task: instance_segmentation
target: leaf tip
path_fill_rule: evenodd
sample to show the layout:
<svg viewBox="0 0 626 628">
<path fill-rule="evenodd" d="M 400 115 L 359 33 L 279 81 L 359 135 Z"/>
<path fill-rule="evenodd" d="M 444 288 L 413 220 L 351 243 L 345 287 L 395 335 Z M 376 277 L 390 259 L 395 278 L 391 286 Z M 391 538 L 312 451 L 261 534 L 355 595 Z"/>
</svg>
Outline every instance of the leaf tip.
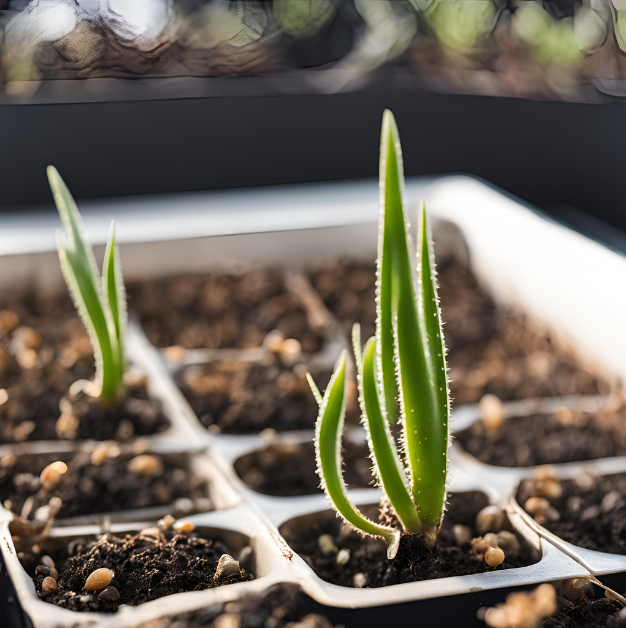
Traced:
<svg viewBox="0 0 626 628">
<path fill-rule="evenodd" d="M 52 165 L 48 165 L 46 169 L 47 176 L 51 184 L 53 179 L 60 176 L 56 167 Z"/>
<path fill-rule="evenodd" d="M 390 109 L 385 109 L 383 113 L 383 126 L 392 124 L 396 121 L 394 115 Z"/>
<path fill-rule="evenodd" d="M 397 124 L 395 117 L 391 110 L 385 109 L 383 114 L 382 131 L 383 137 L 387 137 L 390 141 L 395 142 L 399 140 L 399 135 L 398 131 Z"/>
<path fill-rule="evenodd" d="M 336 364 L 336 368 L 343 370 L 345 367 L 347 355 L 347 349 L 343 348 L 341 352 L 338 359 Z"/>
<path fill-rule="evenodd" d="M 310 372 L 306 372 L 306 378 L 316 402 L 317 402 L 318 406 L 321 406 L 323 402 L 323 397 L 320 392 Z"/>
</svg>

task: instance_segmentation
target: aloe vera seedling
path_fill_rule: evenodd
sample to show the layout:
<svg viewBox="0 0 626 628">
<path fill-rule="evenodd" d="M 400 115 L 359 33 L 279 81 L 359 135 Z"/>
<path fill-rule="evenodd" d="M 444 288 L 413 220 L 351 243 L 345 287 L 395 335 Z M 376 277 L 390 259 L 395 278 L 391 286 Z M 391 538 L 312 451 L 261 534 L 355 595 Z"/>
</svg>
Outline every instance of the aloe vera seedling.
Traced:
<svg viewBox="0 0 626 628">
<path fill-rule="evenodd" d="M 363 534 L 381 538 L 387 543 L 389 559 L 396 555 L 402 532 L 423 533 L 429 546 L 434 546 L 444 516 L 448 458 L 450 401 L 432 241 L 424 205 L 420 211 L 416 246 L 411 238 L 403 197 L 404 182 L 400 141 L 393 114 L 388 110 L 384 112 L 381 139 L 380 166 L 381 206 L 377 263 L 376 336 L 369 339 L 362 350 L 358 323 L 353 330 L 353 344 L 358 374 L 359 396 L 363 424 L 366 429 L 375 478 L 397 520 L 397 525 L 384 525 L 365 517 L 349 499 L 341 470 L 341 439 L 345 414 L 346 351 L 342 352 L 323 397 L 309 376 L 309 382 L 320 407 L 316 428 L 315 442 L 318 472 L 324 492 L 339 515 Z M 399 414 L 401 427 L 400 448 L 396 443 L 390 427 Z"/>
<path fill-rule="evenodd" d="M 115 226 L 112 220 L 101 275 L 98 270 L 92 247 L 85 237 L 81 217 L 71 193 L 55 168 L 51 166 L 47 170 L 49 182 L 65 233 L 65 247 L 63 241 L 61 230 L 57 230 L 57 246 L 61 269 L 65 280 L 78 312 L 88 332 L 95 355 L 97 372 L 96 379 L 101 389 L 100 395 L 103 402 L 113 403 L 121 399 L 123 387 L 123 378 L 125 370 L 124 337 L 127 318 L 126 297 L 118 251 L 115 245 Z"/>
</svg>

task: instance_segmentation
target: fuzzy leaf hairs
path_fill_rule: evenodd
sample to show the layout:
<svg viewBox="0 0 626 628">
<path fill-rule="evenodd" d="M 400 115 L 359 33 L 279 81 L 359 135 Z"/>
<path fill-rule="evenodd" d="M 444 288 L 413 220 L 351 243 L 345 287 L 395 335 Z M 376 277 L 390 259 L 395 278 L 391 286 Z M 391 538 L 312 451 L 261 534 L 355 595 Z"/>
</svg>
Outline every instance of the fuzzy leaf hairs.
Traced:
<svg viewBox="0 0 626 628">
<path fill-rule="evenodd" d="M 377 268 L 377 313 L 376 336 L 368 340 L 362 350 L 359 325 L 353 329 L 353 344 L 358 373 L 359 397 L 363 424 L 366 429 L 375 477 L 399 523 L 398 527 L 382 525 L 364 517 L 349 499 L 341 470 L 341 438 L 345 413 L 345 386 L 346 352 L 342 352 L 323 398 L 310 377 L 311 388 L 320 405 L 315 441 L 318 471 L 323 489 L 337 513 L 363 534 L 381 538 L 388 545 L 387 558 L 395 558 L 402 532 L 423 533 L 429 546 L 434 547 L 445 511 L 449 439 L 450 400 L 432 240 L 424 206 L 420 210 L 416 247 L 411 237 L 403 200 L 404 180 L 399 135 L 393 114 L 387 110 L 383 117 L 380 160 L 381 213 L 380 217 Z M 389 426 L 398 419 L 401 425 L 401 449 L 396 444 Z"/>
<path fill-rule="evenodd" d="M 61 230 L 57 230 L 57 248 L 63 275 L 77 310 L 89 334 L 96 361 L 97 374 L 96 378 L 101 390 L 100 395 L 103 402 L 114 403 L 121 399 L 123 390 L 123 377 L 126 368 L 124 346 L 124 337 L 127 319 L 126 295 L 118 252 L 115 245 L 115 226 L 112 220 L 101 275 L 98 270 L 92 248 L 85 237 L 81 217 L 71 194 L 56 169 L 51 165 L 47 170 L 49 182 L 62 223 L 65 236 L 64 244 Z"/>
</svg>

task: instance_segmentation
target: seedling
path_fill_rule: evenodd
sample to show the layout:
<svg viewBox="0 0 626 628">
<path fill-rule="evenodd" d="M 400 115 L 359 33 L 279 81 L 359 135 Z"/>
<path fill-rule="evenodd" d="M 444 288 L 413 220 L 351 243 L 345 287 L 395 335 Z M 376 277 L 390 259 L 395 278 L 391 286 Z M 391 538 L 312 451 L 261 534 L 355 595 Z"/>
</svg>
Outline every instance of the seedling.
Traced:
<svg viewBox="0 0 626 628">
<path fill-rule="evenodd" d="M 363 424 L 366 430 L 375 477 L 398 521 L 398 525 L 382 525 L 364 516 L 349 499 L 341 470 L 341 439 L 345 414 L 345 387 L 346 351 L 342 352 L 323 398 L 310 376 L 309 382 L 320 407 L 316 428 L 315 442 L 318 472 L 325 493 L 338 514 L 363 534 L 381 538 L 387 543 L 389 559 L 396 555 L 402 532 L 423 533 L 429 546 L 434 546 L 444 516 L 448 458 L 450 401 L 432 241 L 424 205 L 421 207 L 417 235 L 417 251 L 409 233 L 409 225 L 403 202 L 404 179 L 399 135 L 392 112 L 384 111 L 380 157 L 381 206 L 377 263 L 376 336 L 369 339 L 362 350 L 358 323 L 353 330 L 353 344 L 358 374 L 359 396 Z M 389 427 L 399 415 L 401 429 L 400 452 Z"/>
<path fill-rule="evenodd" d="M 63 244 L 61 230 L 57 230 L 57 248 L 63 275 L 78 312 L 88 332 L 95 355 L 97 372 L 96 379 L 100 386 L 100 395 L 103 402 L 112 403 L 119 401 L 122 395 L 125 367 L 124 336 L 127 319 L 126 296 L 119 257 L 115 244 L 115 225 L 112 221 L 101 274 L 99 274 L 92 247 L 85 238 L 81 217 L 71 194 L 56 169 L 50 165 L 47 170 L 51 190 L 64 227 L 66 244 Z"/>
</svg>

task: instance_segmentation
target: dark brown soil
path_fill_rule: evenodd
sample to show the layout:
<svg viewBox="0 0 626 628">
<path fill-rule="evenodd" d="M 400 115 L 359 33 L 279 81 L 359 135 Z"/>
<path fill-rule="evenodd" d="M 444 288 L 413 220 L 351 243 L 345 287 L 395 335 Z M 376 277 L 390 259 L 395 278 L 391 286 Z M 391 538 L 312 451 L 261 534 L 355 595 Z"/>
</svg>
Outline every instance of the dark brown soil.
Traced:
<svg viewBox="0 0 626 628">
<path fill-rule="evenodd" d="M 202 423 L 212 431 L 234 434 L 257 433 L 267 428 L 283 431 L 314 428 L 318 413 L 318 407 L 306 379 L 307 365 L 284 366 L 275 356 L 269 355 L 265 364 L 236 361 L 213 362 L 207 365 L 188 367 L 179 378 L 181 388 Z M 332 374 L 330 369 L 311 369 L 320 391 L 324 389 Z M 352 422 L 359 420 L 355 411 L 356 390 L 351 391 L 349 404 Z"/>
<path fill-rule="evenodd" d="M 379 587 L 402 583 L 479 573 L 493 570 L 473 556 L 467 548 L 461 548 L 454 542 L 453 527 L 456 523 L 472 527 L 473 536 L 478 536 L 473 528 L 476 515 L 487 503 L 487 497 L 481 493 L 464 493 L 450 496 L 451 505 L 446 515 L 435 551 L 431 552 L 425 545 L 422 535 L 403 535 L 396 559 L 388 560 L 386 556 L 386 547 L 380 540 L 365 538 L 342 526 L 337 518 L 321 518 L 318 523 L 304 529 L 300 526 L 293 536 L 284 530 L 287 541 L 312 567 L 321 578 L 335 584 L 352 587 L 355 574 L 366 574 L 368 587 Z M 350 550 L 350 557 L 347 564 L 338 566 L 335 555 L 324 555 L 319 548 L 318 539 L 321 534 L 331 534 L 338 548 Z M 530 550 L 524 544 L 517 555 L 509 554 L 497 570 L 524 566 L 534 563 Z"/>
<path fill-rule="evenodd" d="M 302 628 L 332 628 L 332 624 L 323 616 L 313 612 L 316 606 L 312 599 L 305 594 L 296 585 L 278 584 L 257 595 L 250 595 L 226 604 L 217 604 L 193 613 L 175 616 L 171 618 L 158 620 L 141 628 L 211 628 L 216 625 L 216 619 L 225 615 L 233 618 L 232 625 L 241 628 L 296 628 L 295 623 Z M 223 619 L 217 623 L 222 626 Z"/>
<path fill-rule="evenodd" d="M 574 357 L 557 346 L 548 330 L 534 324 L 521 312 L 505 307 L 499 308 L 480 286 L 471 271 L 453 258 L 439 262 L 440 292 L 446 344 L 448 348 L 452 395 L 457 405 L 477 402 L 485 393 L 492 393 L 505 400 L 572 394 L 594 394 L 608 390 L 608 386 L 577 364 Z M 329 309 L 339 318 L 348 333 L 354 322 L 361 322 L 364 339 L 375 333 L 375 265 L 344 260 L 328 262 L 310 273 L 311 280 Z"/>
<path fill-rule="evenodd" d="M 301 444 L 281 444 L 271 445 L 240 458 L 235 462 L 235 469 L 242 480 L 252 489 L 265 494 L 277 496 L 293 496 L 311 494 L 320 492 L 320 479 L 316 472 L 314 443 Z M 344 478 L 349 488 L 367 488 L 374 482 L 371 470 L 372 465 L 367 444 L 354 444 L 349 442 L 343 447 Z"/>
<path fill-rule="evenodd" d="M 562 482 L 563 492 L 559 498 L 549 500 L 558 512 L 560 517 L 558 521 L 552 521 L 544 524 L 546 528 L 567 542 L 588 549 L 626 555 L 626 473 L 619 474 L 596 477 L 584 475 L 575 480 Z M 517 495 L 518 502 L 523 506 L 532 494 L 532 484 L 523 482 Z"/>
<path fill-rule="evenodd" d="M 470 453 L 485 463 L 507 467 L 524 466 L 582 461 L 626 454 L 626 408 L 620 407 L 615 410 L 607 410 L 596 413 L 562 411 L 556 414 L 512 418 L 503 422 L 501 429 L 495 434 L 489 434 L 481 420 L 456 435 L 458 442 Z"/>
<path fill-rule="evenodd" d="M 47 505 L 52 497 L 59 497 L 63 504 L 57 518 L 64 518 L 172 504 L 184 497 L 175 507 L 187 514 L 200 510 L 210 510 L 206 482 L 195 477 L 190 473 L 184 456 L 172 454 L 161 456 L 150 454 L 162 464 L 157 475 L 142 475 L 129 471 L 129 461 L 134 457 L 128 453 L 108 458 L 98 465 L 92 464 L 90 453 L 81 453 L 72 455 L 6 455 L 0 459 L 0 501 L 15 513 L 20 514 L 27 498 L 31 497 L 28 516 L 32 517 L 39 507 Z M 40 473 L 48 464 L 60 459 L 68 464 L 68 470 L 54 488 L 43 488 L 40 479 Z"/>
<path fill-rule="evenodd" d="M 71 402 L 71 413 L 61 417 L 62 413 L 60 409 L 61 396 L 54 391 L 37 387 L 38 395 L 34 397 L 35 389 L 22 388 L 15 399 L 9 401 L 0 408 L 0 417 L 8 419 L 0 427 L 0 442 L 12 442 L 21 440 L 82 439 L 128 441 L 137 436 L 145 436 L 161 432 L 168 428 L 170 423 L 163 413 L 160 401 L 149 398 L 145 385 L 128 391 L 127 396 L 119 406 L 109 407 L 102 404 L 99 399 L 80 394 L 77 399 Z M 20 427 L 28 422 L 34 424 L 34 429 L 30 431 L 26 439 L 19 438 Z"/>
<path fill-rule="evenodd" d="M 305 352 L 317 352 L 322 348 L 323 338 L 307 321 L 307 313 L 300 299 L 285 287 L 284 276 L 279 270 L 251 270 L 240 274 L 218 273 L 179 276 L 144 282 L 129 286 L 129 305 L 141 315 L 144 328 L 151 341 L 161 347 L 177 345 L 187 348 L 247 348 L 260 346 L 268 332 L 278 330 L 287 338 L 297 338 Z"/>
<path fill-rule="evenodd" d="M 326 306 L 337 318 L 341 322 L 346 334 L 350 335 L 354 323 L 360 322 L 363 341 L 374 335 L 376 318 L 375 305 L 375 276 L 376 268 L 375 263 L 368 263 L 345 259 L 332 259 L 326 261 L 313 269 L 310 273 L 309 277 L 313 286 L 320 294 Z"/>
<path fill-rule="evenodd" d="M 0 302 L 0 381 L 5 389 L 20 382 L 27 383 L 34 379 L 45 379 L 46 386 L 63 393 L 72 382 L 78 379 L 90 379 L 94 372 L 94 362 L 92 349 L 86 332 L 67 293 L 63 291 L 55 296 L 42 295 L 40 291 L 29 290 L 21 293 L 3 293 Z"/>
<path fill-rule="evenodd" d="M 575 357 L 559 347 L 550 332 L 529 320 L 521 311 L 506 307 L 496 310 L 496 330 L 486 345 L 469 347 L 464 352 L 450 348 L 450 377 L 452 381 L 451 389 L 457 405 L 476 402 L 486 393 L 494 394 L 504 400 L 583 394 L 602 394 L 610 391 L 610 386 L 577 364 Z M 445 302 L 442 297 L 444 320 L 446 315 Z M 450 324 L 445 326 L 448 333 L 454 326 Z"/>
<path fill-rule="evenodd" d="M 28 292 L 18 297 L 6 294 L 0 307 L 0 388 L 6 388 L 8 400 L 0 405 L 0 444 L 36 440 L 50 440 L 60 438 L 105 440 L 115 438 L 125 441 L 135 435 L 149 435 L 166 429 L 170 422 L 163 416 L 159 403 L 148 399 L 145 387 L 140 387 L 130 392 L 122 407 L 111 411 L 92 400 L 79 402 L 73 413 L 80 419 L 77 428 L 59 431 L 60 403 L 72 383 L 79 379 L 92 379 L 94 374 L 93 353 L 86 332 L 65 292 L 53 297 L 43 297 Z"/>
<path fill-rule="evenodd" d="M 77 399 L 72 401 L 72 412 L 80 421 L 78 437 L 99 440 L 115 439 L 122 442 L 130 440 L 136 436 L 144 436 L 161 432 L 168 428 L 170 423 L 163 413 L 161 402 L 149 397 L 146 386 L 142 385 L 136 388 L 128 389 L 125 398 L 119 406 L 113 407 L 104 406 L 98 398 L 93 398 L 86 395 L 79 395 Z M 59 428 L 57 424 L 57 433 Z"/>
<path fill-rule="evenodd" d="M 554 616 L 544 619 L 541 625 L 542 628 L 623 628 L 626 624 L 626 616 L 622 618 L 617 615 L 623 607 L 619 602 L 603 599 L 594 600 L 584 599 L 582 602 L 569 608 L 559 610 Z"/>
<path fill-rule="evenodd" d="M 69 298 L 65 294 L 55 297 L 45 297 L 28 292 L 19 296 L 4 293 L 0 307 L 0 388 L 4 388 L 8 394 L 8 401 L 0 405 L 0 443 L 56 438 L 54 427 L 59 415 L 59 401 L 73 381 L 92 378 L 94 373 L 92 350 L 85 330 L 75 313 Z"/>
<path fill-rule="evenodd" d="M 231 553 L 227 546 L 216 540 L 205 539 L 195 533 L 188 535 L 167 533 L 168 543 L 156 539 L 151 530 L 147 533 L 122 538 L 109 534 L 97 540 L 72 540 L 65 549 L 52 556 L 59 574 L 57 591 L 48 597 L 42 591 L 43 575 L 35 575 L 35 568 L 41 561 L 41 554 L 27 551 L 19 556 L 27 572 L 34 578 L 36 589 L 41 599 L 53 604 L 76 611 L 115 612 L 120 604 L 136 605 L 174 593 L 202 590 L 228 584 L 250 580 L 252 576 L 244 571 L 221 579 L 213 579 L 221 555 Z M 108 568 L 114 572 L 112 584 L 119 592 L 120 598 L 115 601 L 99 599 L 100 592 L 90 592 L 83 588 L 90 573 L 101 568 Z"/>
</svg>

